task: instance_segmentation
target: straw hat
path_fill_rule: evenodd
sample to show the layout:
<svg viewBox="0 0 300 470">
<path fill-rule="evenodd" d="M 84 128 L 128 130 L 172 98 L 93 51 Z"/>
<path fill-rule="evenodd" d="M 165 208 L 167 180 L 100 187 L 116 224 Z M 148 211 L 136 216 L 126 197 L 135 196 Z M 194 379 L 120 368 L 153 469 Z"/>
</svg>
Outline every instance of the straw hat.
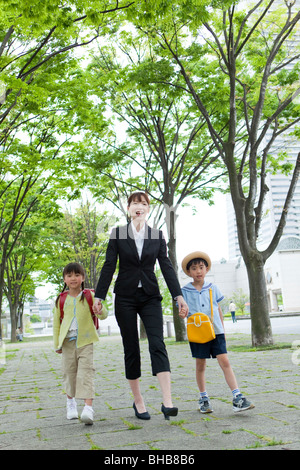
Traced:
<svg viewBox="0 0 300 470">
<path fill-rule="evenodd" d="M 195 251 L 197 252 L 193 252 L 186 256 L 182 261 L 182 268 L 185 273 L 185 274 L 189 276 L 189 273 L 187 269 L 187 266 L 190 261 L 197 258 L 201 258 L 205 260 L 207 262 L 208 266 L 208 271 L 210 270 L 211 266 L 211 260 L 209 256 L 205 253 L 200 251 Z"/>
</svg>

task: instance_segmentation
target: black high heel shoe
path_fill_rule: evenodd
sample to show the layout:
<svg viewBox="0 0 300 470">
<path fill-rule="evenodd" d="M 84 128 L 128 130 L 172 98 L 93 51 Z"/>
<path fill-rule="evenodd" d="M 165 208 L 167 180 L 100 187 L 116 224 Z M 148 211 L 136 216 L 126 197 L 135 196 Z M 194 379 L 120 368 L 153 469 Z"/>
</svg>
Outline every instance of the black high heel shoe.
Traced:
<svg viewBox="0 0 300 470">
<path fill-rule="evenodd" d="M 168 417 L 173 416 L 177 416 L 178 412 L 178 408 L 176 407 L 165 407 L 162 403 L 161 410 L 163 413 L 166 421 L 167 420 L 171 419 Z"/>
<path fill-rule="evenodd" d="M 147 411 L 142 413 L 139 413 L 137 410 L 135 403 L 133 403 L 133 408 L 135 412 L 136 417 L 143 420 L 150 420 L 150 415 Z"/>
</svg>

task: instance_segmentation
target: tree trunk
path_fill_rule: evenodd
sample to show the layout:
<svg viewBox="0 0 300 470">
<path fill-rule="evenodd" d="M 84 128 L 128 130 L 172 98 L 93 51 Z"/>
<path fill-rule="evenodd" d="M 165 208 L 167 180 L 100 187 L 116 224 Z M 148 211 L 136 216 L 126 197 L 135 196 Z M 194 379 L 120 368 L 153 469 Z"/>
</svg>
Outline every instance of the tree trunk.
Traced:
<svg viewBox="0 0 300 470">
<path fill-rule="evenodd" d="M 175 227 L 176 215 L 175 210 L 169 210 L 169 220 L 167 220 L 167 224 L 169 228 L 169 232 L 168 253 L 169 257 L 177 275 L 178 269 L 176 251 L 176 240 Z M 179 315 L 178 308 L 175 301 L 173 299 L 173 320 L 174 324 L 175 336 L 176 341 L 184 341 L 188 338 L 186 336 L 186 332 L 185 321 Z"/>
<path fill-rule="evenodd" d="M 4 281 L 4 276 L 6 260 L 6 244 L 4 244 L 4 247 L 2 251 L 2 258 L 0 266 L 0 334 L 1 336 L 0 337 L 2 337 L 2 313 L 3 301 Z"/>
<path fill-rule="evenodd" d="M 11 343 L 16 343 L 17 341 L 16 334 L 17 324 L 16 305 L 14 304 L 10 306 L 10 311 L 11 329 Z"/>
<path fill-rule="evenodd" d="M 251 261 L 245 262 L 247 270 L 250 295 L 250 305 L 251 325 L 252 345 L 255 346 L 268 345 L 273 344 L 272 330 L 269 313 L 266 284 L 264 270 L 264 261 L 258 257 L 254 257 Z"/>
</svg>

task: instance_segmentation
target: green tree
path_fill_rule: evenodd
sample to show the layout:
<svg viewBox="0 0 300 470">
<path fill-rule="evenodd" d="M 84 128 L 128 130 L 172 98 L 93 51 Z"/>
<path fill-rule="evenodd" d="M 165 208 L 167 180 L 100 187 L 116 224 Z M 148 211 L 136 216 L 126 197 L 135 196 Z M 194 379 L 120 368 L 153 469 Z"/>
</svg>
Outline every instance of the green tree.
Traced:
<svg viewBox="0 0 300 470">
<path fill-rule="evenodd" d="M 6 133 L 14 122 L 20 102 L 24 101 L 28 93 L 37 96 L 40 90 L 35 88 L 36 84 L 36 78 L 40 75 L 47 76 L 48 68 L 52 61 L 58 58 L 63 64 L 70 56 L 70 52 L 91 43 L 100 36 L 113 31 L 119 15 L 134 3 L 129 1 L 107 0 L 92 0 L 87 3 L 80 0 L 74 0 L 67 2 L 60 0 L 31 0 L 29 4 L 28 0 L 19 0 L 16 4 L 15 0 L 0 0 L 0 80 L 6 90 L 1 94 L 0 107 L 0 126 L 6 123 L 1 132 L 1 137 L 5 138 Z"/>
<path fill-rule="evenodd" d="M 19 235 L 14 237 L 15 231 L 13 230 L 9 239 L 8 249 L 9 253 L 5 266 L 4 288 L 3 291 L 7 299 L 10 311 L 11 329 L 11 342 L 16 342 L 16 327 L 23 327 L 23 313 L 24 303 L 34 295 L 38 280 L 34 279 L 34 274 L 43 269 L 45 245 L 42 234 L 46 229 L 48 221 L 57 218 L 57 206 L 51 201 L 43 198 L 43 211 L 37 207 L 30 214 L 26 222 Z"/>
<path fill-rule="evenodd" d="M 12 119 L 9 124 L 4 127 L 1 140 L 0 187 L 0 241 L 1 245 L 0 272 L 0 325 L 4 275 L 7 261 L 18 239 L 21 234 L 32 211 L 43 208 L 44 197 L 51 197 L 53 201 L 60 199 L 71 199 L 79 196 L 80 190 L 85 184 L 85 174 L 80 172 L 80 166 L 72 164 L 72 138 L 80 133 L 81 123 L 93 118 L 89 112 L 89 99 L 83 95 L 78 105 L 78 95 L 85 86 L 83 78 L 78 71 L 78 61 L 73 57 L 63 61 L 61 56 L 52 59 L 48 64 L 47 73 L 35 75 L 35 85 L 17 103 L 10 115 Z M 96 115 L 93 119 L 96 127 L 99 120 Z M 83 109 L 87 110 L 84 115 Z"/>
<path fill-rule="evenodd" d="M 44 153 L 37 150 L 36 143 L 27 146 L 21 143 L 15 141 L 9 151 L 13 153 L 14 148 L 14 158 L 11 162 L 10 172 L 6 174 L 0 185 L 2 191 L 0 219 L 0 243 L 1 247 L 0 270 L 0 309 L 2 305 L 2 300 L 5 270 L 9 259 L 18 243 L 19 238 L 21 237 L 31 213 L 39 209 L 44 213 L 49 199 L 56 200 L 61 196 L 65 196 L 66 191 L 70 192 L 74 186 L 74 182 L 70 176 L 66 175 L 65 169 L 63 165 L 58 165 L 57 160 L 52 161 L 49 155 L 57 156 L 57 148 L 48 148 Z M 54 146 L 56 142 L 52 142 Z"/>
<path fill-rule="evenodd" d="M 59 292 L 63 286 L 62 272 L 65 265 L 71 262 L 78 262 L 83 266 L 86 274 L 85 286 L 89 288 L 95 288 L 97 283 L 102 265 L 104 260 L 109 233 L 110 221 L 110 216 L 105 212 L 101 212 L 88 201 L 84 203 L 81 201 L 80 206 L 74 209 L 65 211 L 61 214 L 61 218 L 51 224 L 51 228 L 44 234 L 47 239 L 44 252 L 45 256 L 44 271 L 46 280 L 57 286 Z"/>
<path fill-rule="evenodd" d="M 201 118 L 193 102 L 184 96 L 185 91 L 178 86 L 170 91 L 170 86 L 153 84 L 153 78 L 168 81 L 174 74 L 166 59 L 159 59 L 141 35 L 122 31 L 116 43 L 118 47 L 100 48 L 89 67 L 91 93 L 105 101 L 112 122 L 105 135 L 99 135 L 88 129 L 85 138 L 88 143 L 88 149 L 79 158 L 85 158 L 91 165 L 92 169 L 101 175 L 99 188 L 92 188 L 93 194 L 101 194 L 107 198 L 115 196 L 114 202 L 122 206 L 120 200 L 129 192 L 142 188 L 148 192 L 158 209 L 157 214 L 166 225 L 168 233 L 168 248 L 170 259 L 177 272 L 176 239 L 175 229 L 178 207 L 189 197 L 211 200 L 215 181 L 222 176 L 223 169 L 218 169 L 217 156 L 213 151 L 210 139 L 205 129 L 205 120 Z M 185 323 L 178 315 L 178 311 L 174 301 L 174 322 L 177 340 L 182 341 L 185 337 Z M 123 126 L 124 132 L 120 132 L 119 125 Z M 178 84 L 183 83 L 179 78 Z"/>
<path fill-rule="evenodd" d="M 272 331 L 269 317 L 264 269 L 265 262 L 274 251 L 281 237 L 300 171 L 300 156 L 291 164 L 284 153 L 273 158 L 277 140 L 283 133 L 298 137 L 299 107 L 296 98 L 299 94 L 299 41 L 293 42 L 299 24 L 300 12 L 296 10 L 294 1 L 286 1 L 279 5 L 273 0 L 253 2 L 245 12 L 243 2 L 236 1 L 212 2 L 201 2 L 190 0 L 183 4 L 179 2 L 157 2 L 160 13 L 154 19 L 153 9 L 144 4 L 147 14 L 137 16 L 133 21 L 144 31 L 148 38 L 161 46 L 164 58 L 167 51 L 173 62 L 174 70 L 184 78 L 188 94 L 192 96 L 200 115 L 204 117 L 212 140 L 228 172 L 231 197 L 235 211 L 240 249 L 247 269 L 250 294 L 252 329 L 252 341 L 254 345 L 269 344 L 273 342 Z M 290 185 L 279 222 L 269 246 L 263 250 L 258 250 L 257 243 L 263 213 L 263 207 L 267 192 L 266 174 L 273 171 L 273 165 L 276 171 L 290 174 Z M 169 82 L 170 87 L 176 86 L 176 79 Z"/>
<path fill-rule="evenodd" d="M 240 289 L 242 288 L 238 289 L 232 293 L 231 297 L 237 308 L 237 310 L 240 310 L 243 315 L 245 312 L 245 305 L 249 300 L 248 296 L 244 293 L 242 289 Z"/>
</svg>

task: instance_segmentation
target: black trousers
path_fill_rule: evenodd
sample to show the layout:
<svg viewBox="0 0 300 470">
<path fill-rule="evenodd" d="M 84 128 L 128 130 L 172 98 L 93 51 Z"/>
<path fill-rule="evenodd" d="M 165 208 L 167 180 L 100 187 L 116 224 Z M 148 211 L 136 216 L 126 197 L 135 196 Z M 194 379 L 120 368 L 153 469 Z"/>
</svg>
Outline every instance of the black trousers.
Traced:
<svg viewBox="0 0 300 470">
<path fill-rule="evenodd" d="M 137 315 L 138 313 L 142 320 L 147 334 L 153 375 L 155 375 L 160 372 L 170 371 L 170 366 L 163 336 L 163 322 L 161 300 L 161 296 L 150 296 L 146 294 L 142 288 L 138 288 L 134 297 L 122 297 L 116 294 L 115 301 L 115 314 L 120 329 L 123 342 L 126 378 L 133 380 L 141 377 L 141 365 L 139 341 Z"/>
</svg>

